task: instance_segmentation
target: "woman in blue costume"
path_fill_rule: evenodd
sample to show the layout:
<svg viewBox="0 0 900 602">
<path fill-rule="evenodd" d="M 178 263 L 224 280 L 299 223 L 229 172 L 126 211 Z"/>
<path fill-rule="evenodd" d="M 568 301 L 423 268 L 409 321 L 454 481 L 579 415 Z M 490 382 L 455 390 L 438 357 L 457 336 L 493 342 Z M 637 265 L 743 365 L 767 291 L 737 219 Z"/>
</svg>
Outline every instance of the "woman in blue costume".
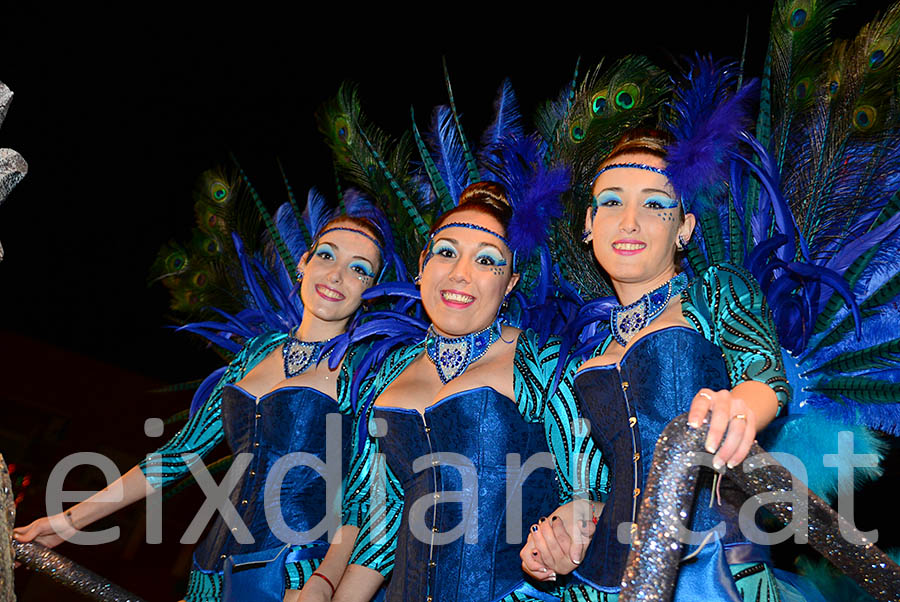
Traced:
<svg viewBox="0 0 900 602">
<path fill-rule="evenodd" d="M 517 555 L 528 526 L 520 518 L 545 513 L 559 504 L 552 470 L 534 468 L 548 448 L 542 422 L 547 411 L 546 389 L 558 359 L 558 342 L 539 346 L 535 333 L 503 325 L 498 315 L 502 304 L 520 277 L 513 270 L 513 251 L 505 236 L 512 212 L 502 187 L 490 181 L 470 185 L 460 196 L 459 205 L 434 221 L 426 248 L 419 257 L 421 300 L 432 324 L 424 341 L 396 351 L 385 360 L 366 399 L 372 404 L 361 417 L 370 430 L 348 476 L 348 488 L 360 518 L 360 530 L 350 563 L 333 600 L 368 600 L 387 578 L 386 600 L 460 600 L 475 601 L 557 599 L 527 582 Z"/>
<path fill-rule="evenodd" d="M 656 441 L 668 421 L 689 410 L 689 423 L 695 427 L 708 418 L 710 427 L 706 443 L 713 470 L 703 469 L 693 514 L 685 523 L 697 535 L 691 534 L 692 551 L 680 570 L 675 599 L 736 600 L 797 599 L 797 591 L 778 586 L 765 547 L 748 542 L 738 526 L 738 509 L 744 498 L 730 489 L 727 477 L 716 483 L 717 474 L 738 465 L 746 456 L 757 433 L 775 417 L 791 396 L 771 318 L 758 283 L 743 269 L 727 264 L 715 265 L 692 282 L 678 270 L 678 255 L 690 239 L 696 220 L 685 209 L 666 172 L 667 142 L 659 132 L 639 130 L 626 134 L 603 162 L 593 184 L 593 202 L 586 215 L 585 237 L 614 288 L 619 305 L 613 304 L 608 330 L 574 377 L 579 406 L 608 467 L 609 495 L 604 505 L 580 500 L 554 514 L 565 518 L 537 524 L 522 552 L 523 568 L 541 578 L 541 569 L 574 574 L 565 593 L 564 600 L 615 600 L 621 583 L 631 536 Z M 591 527 L 570 529 L 573 519 L 598 523 L 588 544 Z"/>
<path fill-rule="evenodd" d="M 230 493 L 230 500 L 247 529 L 227 525 L 219 514 L 205 539 L 196 548 L 186 601 L 282 599 L 285 589 L 298 591 L 313 574 L 325 582 L 337 581 L 339 575 L 315 571 L 328 549 L 329 524 L 340 524 L 330 508 L 335 504 L 321 474 L 304 465 L 279 463 L 280 489 L 265 490 L 268 473 L 284 455 L 303 451 L 326 463 L 328 474 L 339 481 L 347 473 L 353 419 L 349 393 L 356 353 L 353 347 L 340 361 L 328 357 L 327 342 L 342 334 L 361 305 L 363 291 L 374 283 L 384 263 L 385 235 L 372 219 L 343 215 L 326 223 L 297 266 L 303 310 L 301 323 L 288 333 L 270 332 L 250 339 L 229 366 L 209 397 L 178 434 L 112 485 L 56 516 L 42 518 L 16 531 L 17 539 L 55 546 L 86 526 L 182 477 L 224 438 L 238 462 L 238 454 L 253 454 Z M 261 560 L 270 570 L 246 570 Z M 353 541 L 355 529 L 344 538 Z M 328 415 L 341 417 L 332 423 Z"/>
</svg>

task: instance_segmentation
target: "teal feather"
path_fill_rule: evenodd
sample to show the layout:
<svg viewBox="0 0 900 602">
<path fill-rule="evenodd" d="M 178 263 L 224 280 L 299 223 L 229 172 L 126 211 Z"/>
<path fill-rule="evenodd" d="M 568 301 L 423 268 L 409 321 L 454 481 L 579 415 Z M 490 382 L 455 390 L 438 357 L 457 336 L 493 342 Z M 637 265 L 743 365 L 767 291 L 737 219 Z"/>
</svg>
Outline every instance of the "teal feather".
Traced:
<svg viewBox="0 0 900 602">
<path fill-rule="evenodd" d="M 460 118 L 456 106 L 446 62 L 444 58 L 443 63 L 445 82 L 448 94 L 451 109 L 458 132 L 468 170 L 470 183 L 475 183 L 480 182 L 481 178 L 476 162 L 475 158 L 469 147 L 464 131 L 461 125 Z"/>
<path fill-rule="evenodd" d="M 288 201 L 297 222 L 300 226 L 306 246 L 308 247 L 312 242 L 311 233 L 309 233 L 304 224 L 301 211 L 292 190 L 292 188 L 286 175 L 281 162 L 279 158 L 277 163 L 281 176 L 285 186 L 288 197 Z"/>
<path fill-rule="evenodd" d="M 423 246 L 429 229 L 415 205 L 411 201 L 409 197 L 404 191 L 388 168 L 378 152 L 364 132 L 360 128 L 359 132 L 366 146 L 372 155 L 395 196 L 399 199 L 402 205 L 407 212 L 422 240 L 419 246 Z"/>
<path fill-rule="evenodd" d="M 814 332 L 825 332 L 832 324 L 833 318 L 837 312 L 844 304 L 843 298 L 839 295 L 832 295 L 822 312 L 816 320 Z M 856 259 L 845 271 L 843 275 L 852 289 L 856 284 L 877 250 L 877 247 L 873 247 Z M 882 209 L 867 231 L 868 232 L 879 226 L 900 210 L 900 192 L 894 194 L 890 200 Z"/>
<path fill-rule="evenodd" d="M 718 217 L 714 209 L 711 211 L 705 211 L 699 216 L 700 232 L 703 238 L 706 254 L 706 259 L 709 264 L 717 264 L 725 261 L 725 244 Z"/>
<path fill-rule="evenodd" d="M 809 386 L 809 390 L 819 392 L 838 402 L 845 398 L 864 403 L 878 403 L 895 404 L 900 397 L 900 383 L 897 383 L 858 376 L 842 376 L 822 380 Z"/>
<path fill-rule="evenodd" d="M 268 210 L 265 208 L 259 195 L 249 180 L 236 158 L 232 155 L 232 160 L 238 169 L 239 175 L 241 179 L 247 188 L 265 225 L 267 231 L 277 250 L 284 267 L 292 278 L 296 278 L 296 267 L 284 241 L 277 229 Z"/>
<path fill-rule="evenodd" d="M 871 430 L 861 425 L 851 425 L 830 419 L 818 412 L 811 412 L 777 420 L 759 435 L 760 443 L 767 451 L 790 454 L 784 462 L 786 468 L 796 475 L 806 474 L 806 483 L 809 489 L 824 499 L 833 502 L 836 498 L 841 484 L 846 486 L 840 493 L 850 493 L 867 482 L 877 480 L 884 472 L 880 466 L 868 468 L 858 468 L 853 471 L 854 481 L 845 485 L 838 480 L 838 469 L 824 466 L 823 457 L 827 454 L 837 454 L 839 432 L 852 431 L 854 439 L 854 454 L 872 454 L 878 457 L 880 464 L 888 448 L 887 443 Z M 797 460 L 800 464 L 792 467 Z"/>
<path fill-rule="evenodd" d="M 427 175 L 433 190 L 437 197 L 441 213 L 453 207 L 455 203 L 423 139 L 417 126 L 413 107 L 410 107 L 410 112 L 412 123 L 413 136 Z"/>
<path fill-rule="evenodd" d="M 806 373 L 810 374 L 823 372 L 838 373 L 850 373 L 864 371 L 874 371 L 895 368 L 900 364 L 900 338 L 889 341 L 860 350 L 841 354 Z"/>
</svg>

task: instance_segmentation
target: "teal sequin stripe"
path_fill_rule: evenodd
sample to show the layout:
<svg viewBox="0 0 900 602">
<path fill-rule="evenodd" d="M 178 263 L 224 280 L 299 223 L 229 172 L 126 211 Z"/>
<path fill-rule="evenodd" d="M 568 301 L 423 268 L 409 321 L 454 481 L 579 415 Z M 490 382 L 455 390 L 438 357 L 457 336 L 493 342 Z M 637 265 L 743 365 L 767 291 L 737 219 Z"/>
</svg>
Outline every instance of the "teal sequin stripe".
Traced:
<svg viewBox="0 0 900 602">
<path fill-rule="evenodd" d="M 285 564 L 285 590 L 291 589 L 296 590 L 301 589 L 322 562 L 319 558 L 290 563 Z"/>
<path fill-rule="evenodd" d="M 217 602 L 222 599 L 223 578 L 221 573 L 207 573 L 191 570 L 187 591 L 185 595 L 185 602 Z"/>
<path fill-rule="evenodd" d="M 250 340 L 235 359 L 231 363 L 223 376 L 213 390 L 208 401 L 191 417 L 182 429 L 165 444 L 152 454 L 142 459 L 138 465 L 151 485 L 158 488 L 179 479 L 189 471 L 189 466 L 182 457 L 182 454 L 195 454 L 199 458 L 205 456 L 223 439 L 224 435 L 221 419 L 221 392 L 226 384 L 237 382 L 276 347 L 281 344 L 287 335 L 282 333 L 269 333 Z"/>
<path fill-rule="evenodd" d="M 790 402 L 791 390 L 786 378 L 776 331 L 764 295 L 755 279 L 743 269 L 729 264 L 718 264 L 711 267 L 683 293 L 683 314 L 697 331 L 722 349 L 732 385 L 749 380 L 759 381 L 771 387 L 776 394 L 780 410 Z"/>
</svg>

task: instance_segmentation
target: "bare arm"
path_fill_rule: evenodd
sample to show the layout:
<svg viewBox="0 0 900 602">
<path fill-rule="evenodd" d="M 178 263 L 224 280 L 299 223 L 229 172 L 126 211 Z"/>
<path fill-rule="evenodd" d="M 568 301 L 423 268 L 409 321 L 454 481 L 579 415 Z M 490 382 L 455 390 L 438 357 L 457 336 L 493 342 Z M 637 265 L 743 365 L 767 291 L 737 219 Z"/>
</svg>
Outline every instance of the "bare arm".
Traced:
<svg viewBox="0 0 900 602">
<path fill-rule="evenodd" d="M 359 565 L 351 564 L 347 568 L 334 597 L 334 602 L 368 602 L 375 594 L 384 582 L 382 575 L 377 571 Z"/>
<path fill-rule="evenodd" d="M 348 564 L 359 528 L 352 525 L 344 525 L 337 532 L 322 563 L 318 566 L 315 572 L 327 578 L 312 577 L 305 583 L 301 591 L 293 590 L 288 590 L 285 597 L 285 602 L 296 600 L 300 602 L 327 601 L 332 599 L 332 591 L 330 583 L 337 587 L 341 581 Z"/>
<path fill-rule="evenodd" d="M 14 539 L 23 542 L 35 541 L 47 547 L 53 547 L 68 539 L 79 530 L 114 512 L 146 497 L 155 491 L 146 479 L 139 467 L 135 466 L 107 487 L 62 513 L 38 519 L 26 526 L 14 528 Z"/>
</svg>

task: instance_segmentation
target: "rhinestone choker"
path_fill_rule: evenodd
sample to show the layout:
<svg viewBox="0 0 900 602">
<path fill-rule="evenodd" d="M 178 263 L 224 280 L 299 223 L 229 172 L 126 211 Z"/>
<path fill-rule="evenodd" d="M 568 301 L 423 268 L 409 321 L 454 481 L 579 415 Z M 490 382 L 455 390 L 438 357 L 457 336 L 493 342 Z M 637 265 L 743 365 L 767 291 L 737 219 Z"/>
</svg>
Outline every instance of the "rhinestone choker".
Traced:
<svg viewBox="0 0 900 602">
<path fill-rule="evenodd" d="M 500 336 L 500 320 L 498 319 L 483 330 L 458 337 L 449 338 L 438 335 L 430 326 L 426 337 L 425 346 L 428 357 L 435 364 L 439 377 L 444 385 L 463 373 L 469 365 L 482 357 L 488 349 Z"/>
<path fill-rule="evenodd" d="M 332 338 L 324 341 L 308 342 L 301 341 L 296 338 L 296 327 L 288 339 L 284 344 L 282 349 L 284 372 L 286 378 L 290 378 L 298 375 L 304 372 L 312 365 L 319 362 L 323 359 L 322 352 L 324 347 Z"/>
<path fill-rule="evenodd" d="M 610 329 L 616 341 L 624 347 L 634 336 L 638 332 L 660 315 L 667 306 L 670 299 L 679 294 L 687 287 L 688 279 L 684 273 L 677 275 L 658 288 L 647 293 L 636 301 L 626 306 L 619 305 L 612 308 L 610 319 Z"/>
</svg>

